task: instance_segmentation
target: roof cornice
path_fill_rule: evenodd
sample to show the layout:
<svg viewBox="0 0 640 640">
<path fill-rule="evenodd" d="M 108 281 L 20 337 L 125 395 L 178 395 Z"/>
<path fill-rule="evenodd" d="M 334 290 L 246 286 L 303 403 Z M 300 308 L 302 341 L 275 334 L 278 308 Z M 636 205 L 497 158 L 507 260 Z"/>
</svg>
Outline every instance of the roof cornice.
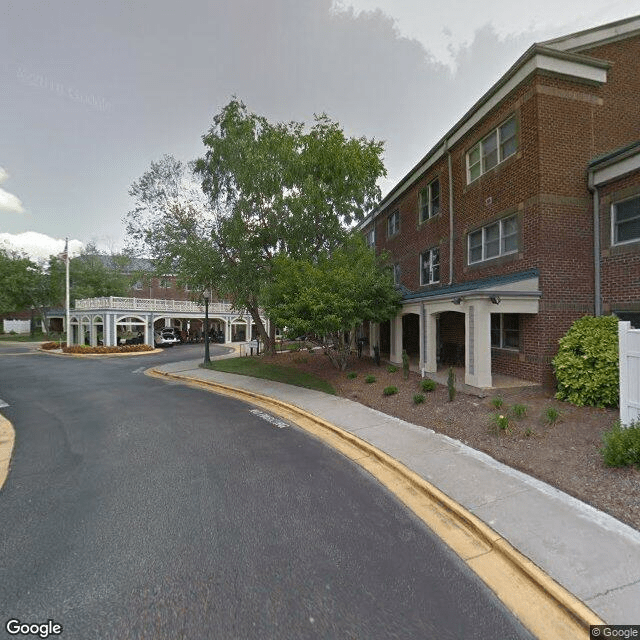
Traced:
<svg viewBox="0 0 640 640">
<path fill-rule="evenodd" d="M 543 42 L 542 45 L 562 51 L 578 52 L 624 39 L 635 36 L 640 34 L 640 16 L 635 16 L 570 34 Z"/>
<path fill-rule="evenodd" d="M 531 46 L 507 71 L 462 117 L 398 183 L 382 200 L 376 208 L 359 226 L 361 230 L 367 225 L 387 206 L 415 183 L 423 174 L 472 128 L 517 87 L 535 72 L 542 71 L 598 84 L 605 83 L 610 64 L 600 59 L 569 52 L 559 51 L 537 43 Z"/>
</svg>

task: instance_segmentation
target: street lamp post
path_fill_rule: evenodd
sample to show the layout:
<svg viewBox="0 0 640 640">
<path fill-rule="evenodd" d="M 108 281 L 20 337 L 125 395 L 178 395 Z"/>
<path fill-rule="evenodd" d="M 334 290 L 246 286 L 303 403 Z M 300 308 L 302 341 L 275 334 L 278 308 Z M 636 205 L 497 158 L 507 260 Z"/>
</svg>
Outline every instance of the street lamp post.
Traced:
<svg viewBox="0 0 640 640">
<path fill-rule="evenodd" d="M 204 361 L 204 365 L 210 363 L 209 342 L 209 333 L 208 310 L 208 306 L 211 294 L 207 288 L 203 293 L 204 300 L 205 304 L 205 318 L 204 333 L 205 331 L 204 340 L 205 344 Z"/>
</svg>

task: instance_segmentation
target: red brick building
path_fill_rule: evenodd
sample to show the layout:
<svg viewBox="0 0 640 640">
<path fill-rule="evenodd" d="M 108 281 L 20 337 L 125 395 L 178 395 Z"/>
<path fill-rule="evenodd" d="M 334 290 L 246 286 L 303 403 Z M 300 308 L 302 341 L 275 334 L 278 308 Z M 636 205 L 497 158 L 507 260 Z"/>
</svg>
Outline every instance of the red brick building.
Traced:
<svg viewBox="0 0 640 640">
<path fill-rule="evenodd" d="M 492 387 L 492 373 L 503 373 L 542 383 L 553 382 L 551 360 L 557 351 L 557 342 L 574 320 L 586 314 L 616 313 L 634 321 L 640 317 L 640 16 L 531 46 L 394 188 L 361 226 L 369 242 L 390 254 L 397 283 L 403 291 L 403 310 L 388 326 L 371 327 L 370 343 L 388 351 L 392 362 L 400 362 L 403 348 L 418 361 L 425 375 L 448 363 L 465 364 L 465 383 L 476 388 Z"/>
</svg>

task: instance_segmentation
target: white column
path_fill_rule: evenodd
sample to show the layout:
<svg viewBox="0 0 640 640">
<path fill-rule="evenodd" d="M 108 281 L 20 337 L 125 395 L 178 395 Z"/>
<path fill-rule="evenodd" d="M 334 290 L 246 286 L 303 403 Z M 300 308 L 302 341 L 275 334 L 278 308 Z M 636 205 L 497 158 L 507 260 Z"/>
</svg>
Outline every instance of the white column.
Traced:
<svg viewBox="0 0 640 640">
<path fill-rule="evenodd" d="M 391 327 L 390 361 L 393 363 L 398 364 L 402 363 L 402 315 L 398 314 L 390 323 Z"/>
<path fill-rule="evenodd" d="M 426 353 L 426 358 L 424 364 L 424 371 L 430 373 L 437 373 L 437 345 L 436 341 L 437 331 L 437 319 L 436 314 L 431 314 L 427 311 L 425 314 L 425 323 L 424 330 L 421 334 L 421 339 L 425 341 L 424 349 Z"/>
<path fill-rule="evenodd" d="M 225 333 L 225 342 L 227 343 L 231 342 L 231 321 L 229 318 L 226 322 Z"/>
<path fill-rule="evenodd" d="M 471 386 L 482 388 L 492 387 L 491 361 L 490 308 L 491 304 L 488 300 L 473 300 L 469 302 L 465 317 L 465 383 Z"/>
</svg>

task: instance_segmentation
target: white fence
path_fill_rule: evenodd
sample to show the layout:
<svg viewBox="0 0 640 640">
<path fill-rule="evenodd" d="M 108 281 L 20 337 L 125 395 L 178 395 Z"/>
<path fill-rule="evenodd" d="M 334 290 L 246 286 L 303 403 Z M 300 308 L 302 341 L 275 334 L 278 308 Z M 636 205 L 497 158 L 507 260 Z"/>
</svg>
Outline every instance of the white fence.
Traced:
<svg viewBox="0 0 640 640">
<path fill-rule="evenodd" d="M 640 419 L 640 330 L 632 329 L 629 321 L 619 321 L 618 326 L 619 348 L 620 389 L 620 420 L 623 425 L 628 425 L 632 422 Z"/>
<path fill-rule="evenodd" d="M 13 331 L 18 334 L 26 334 L 30 333 L 30 329 L 31 325 L 30 320 L 8 320 L 6 319 L 3 321 L 5 334 Z"/>
</svg>

